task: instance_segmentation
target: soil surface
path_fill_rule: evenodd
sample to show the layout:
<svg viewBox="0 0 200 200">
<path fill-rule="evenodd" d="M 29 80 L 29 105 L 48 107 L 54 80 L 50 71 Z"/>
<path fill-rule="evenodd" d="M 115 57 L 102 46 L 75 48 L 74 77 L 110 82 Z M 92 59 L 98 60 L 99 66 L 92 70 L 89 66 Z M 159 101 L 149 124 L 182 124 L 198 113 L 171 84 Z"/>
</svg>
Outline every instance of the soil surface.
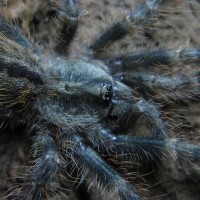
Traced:
<svg viewBox="0 0 200 200">
<path fill-rule="evenodd" d="M 98 57 L 113 57 L 130 52 L 148 51 L 154 49 L 175 49 L 179 50 L 189 48 L 197 48 L 200 43 L 200 1 L 196 0 L 190 1 L 170 0 L 170 2 L 176 2 L 178 6 L 167 6 L 161 8 L 161 13 L 157 19 L 149 21 L 144 26 L 138 27 L 138 31 L 133 30 L 124 38 L 114 44 Z M 141 193 L 149 199 L 178 200 L 200 200 L 200 167 L 194 164 L 183 162 L 174 158 L 163 160 L 163 164 L 159 168 L 155 167 L 143 172 L 146 185 L 147 192 Z M 124 16 L 141 1 L 131 0 L 85 0 L 80 2 L 78 6 L 80 11 L 80 21 L 76 36 L 70 46 L 69 57 L 82 58 L 87 52 L 87 48 L 93 39 L 95 38 L 107 27 Z M 55 17 L 55 12 L 51 7 L 48 0 L 4 0 L 0 2 L 1 13 L 9 17 L 13 22 L 17 22 L 25 35 L 34 42 L 44 49 L 52 45 L 56 32 L 56 25 L 52 22 L 52 18 Z M 8 129 L 1 131 L 0 148 L 0 199 L 4 197 L 8 194 L 8 190 L 14 187 L 14 183 L 19 183 L 20 179 L 16 176 L 23 172 L 28 163 L 28 158 L 31 142 L 28 138 L 23 126 L 12 130 Z M 174 119 L 169 121 L 171 122 L 174 134 L 169 137 L 177 137 L 189 142 L 200 144 L 200 105 L 199 101 L 181 102 L 163 106 L 166 116 Z M 179 66 L 175 65 L 169 66 L 155 66 L 154 68 L 136 69 L 160 73 L 179 73 L 180 69 L 186 73 L 191 75 L 198 70 L 198 63 L 194 64 L 186 64 Z M 138 121 L 134 128 L 134 132 L 142 132 L 146 129 L 142 122 Z M 93 188 L 90 192 L 93 200 L 98 199 Z M 73 188 L 71 184 L 70 187 L 72 191 L 69 195 L 72 200 L 78 198 L 73 195 Z M 88 199 L 83 195 L 80 199 Z M 88 192 L 85 188 L 84 194 Z M 60 199 L 66 199 L 64 196 Z"/>
</svg>

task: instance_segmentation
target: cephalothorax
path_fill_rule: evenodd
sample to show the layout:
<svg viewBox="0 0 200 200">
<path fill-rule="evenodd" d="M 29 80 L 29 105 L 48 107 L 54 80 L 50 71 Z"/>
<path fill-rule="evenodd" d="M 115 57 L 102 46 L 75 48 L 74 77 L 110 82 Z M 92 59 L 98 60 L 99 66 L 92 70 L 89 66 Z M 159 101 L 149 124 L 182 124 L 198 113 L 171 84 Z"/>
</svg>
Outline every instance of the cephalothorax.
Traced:
<svg viewBox="0 0 200 200">
<path fill-rule="evenodd" d="M 182 142 L 177 139 L 167 139 L 169 131 L 158 106 L 150 100 L 149 95 L 153 96 L 161 91 L 167 99 L 188 100 L 199 97 L 199 73 L 195 73 L 193 77 L 185 74 L 179 74 L 172 76 L 163 76 L 150 73 L 132 72 L 134 66 L 149 66 L 155 63 L 166 64 L 187 61 L 197 61 L 200 57 L 200 49 L 188 49 L 182 51 L 172 50 L 153 51 L 142 53 L 132 53 L 116 59 L 105 59 L 107 63 L 100 62 L 93 59 L 110 44 L 127 34 L 132 26 L 136 26 L 155 15 L 159 7 L 166 2 L 159 0 L 146 0 L 131 11 L 129 15 L 112 26 L 93 42 L 87 56 L 91 59 L 70 59 L 66 57 L 69 45 L 75 33 L 78 22 L 78 11 L 76 7 L 77 0 L 58 0 L 52 1 L 61 22 L 60 31 L 61 39 L 57 40 L 53 53 L 41 55 L 39 50 L 25 38 L 15 26 L 11 26 L 3 16 L 0 20 L 0 121 L 2 129 L 6 125 L 17 126 L 25 123 L 30 134 L 34 136 L 32 150 L 32 154 L 35 159 L 32 165 L 25 174 L 22 185 L 9 196 L 19 199 L 30 199 L 34 200 L 45 199 L 57 190 L 58 175 L 63 175 L 66 179 L 70 176 L 78 176 L 80 182 L 86 179 L 88 184 L 93 183 L 98 191 L 104 191 L 108 199 L 112 197 L 124 200 L 135 200 L 142 199 L 132 183 L 126 181 L 117 169 L 108 162 L 105 157 L 111 158 L 138 163 L 159 161 L 173 153 L 178 157 L 197 163 L 200 161 L 200 147 L 192 144 Z M 134 123 L 140 116 L 144 116 L 149 128 L 149 137 L 126 135 L 127 131 L 131 129 Z"/>
</svg>

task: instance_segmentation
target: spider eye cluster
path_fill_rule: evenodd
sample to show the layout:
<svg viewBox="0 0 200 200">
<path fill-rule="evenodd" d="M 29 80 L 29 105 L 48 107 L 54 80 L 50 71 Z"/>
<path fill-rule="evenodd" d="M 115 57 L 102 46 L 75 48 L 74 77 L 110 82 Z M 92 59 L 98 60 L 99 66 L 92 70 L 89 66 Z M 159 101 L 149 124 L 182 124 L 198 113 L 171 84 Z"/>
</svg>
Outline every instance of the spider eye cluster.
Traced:
<svg viewBox="0 0 200 200">
<path fill-rule="evenodd" d="M 103 101 L 108 102 L 110 102 L 112 98 L 113 94 L 113 89 L 112 84 L 108 83 L 103 83 L 101 87 L 101 91 L 100 94 L 103 100 Z"/>
</svg>

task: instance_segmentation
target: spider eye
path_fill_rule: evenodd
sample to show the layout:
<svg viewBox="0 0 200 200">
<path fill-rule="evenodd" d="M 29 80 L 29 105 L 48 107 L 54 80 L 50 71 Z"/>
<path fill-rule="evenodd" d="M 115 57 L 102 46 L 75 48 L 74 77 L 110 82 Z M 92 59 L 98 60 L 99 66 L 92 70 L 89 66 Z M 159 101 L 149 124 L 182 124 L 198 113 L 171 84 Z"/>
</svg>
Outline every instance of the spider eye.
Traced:
<svg viewBox="0 0 200 200">
<path fill-rule="evenodd" d="M 110 101 L 113 95 L 113 89 L 112 84 L 108 83 L 106 83 L 102 84 L 102 85 L 100 94 L 103 100 L 106 101 Z"/>
</svg>

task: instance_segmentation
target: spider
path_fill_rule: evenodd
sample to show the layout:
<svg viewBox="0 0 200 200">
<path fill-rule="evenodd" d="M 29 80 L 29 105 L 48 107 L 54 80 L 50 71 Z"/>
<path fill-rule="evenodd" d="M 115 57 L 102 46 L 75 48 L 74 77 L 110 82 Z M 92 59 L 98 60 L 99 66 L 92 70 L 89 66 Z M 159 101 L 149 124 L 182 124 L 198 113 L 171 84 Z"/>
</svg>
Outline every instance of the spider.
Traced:
<svg viewBox="0 0 200 200">
<path fill-rule="evenodd" d="M 81 183 L 85 180 L 87 185 L 94 185 L 97 191 L 108 199 L 138 200 L 144 198 L 138 190 L 137 185 L 127 177 L 120 167 L 127 168 L 125 172 L 129 173 L 129 165 L 136 164 L 161 163 L 163 158 L 167 159 L 172 155 L 181 159 L 199 164 L 200 156 L 199 157 L 200 147 L 190 143 L 186 143 L 176 138 L 167 137 L 172 134 L 160 108 L 167 102 L 174 101 L 179 102 L 188 100 L 199 99 L 199 72 L 195 73 L 192 77 L 186 74 L 164 75 L 134 71 L 135 67 L 151 66 L 155 64 L 169 65 L 173 63 L 195 62 L 199 60 L 200 49 L 170 50 L 157 50 L 138 53 L 134 52 L 114 58 L 98 59 L 98 55 L 113 43 L 127 35 L 132 28 L 136 28 L 150 19 L 155 17 L 159 10 L 167 2 L 159 0 L 147 0 L 134 7 L 129 14 L 110 27 L 96 39 L 92 43 L 88 48 L 88 53 L 83 59 L 71 59 L 66 56 L 69 50 L 69 46 L 76 32 L 79 19 L 79 12 L 77 8 L 78 0 L 57 0 L 51 2 L 55 9 L 60 23 L 59 34 L 53 49 L 48 52 L 43 52 L 22 35 L 19 29 L 8 21 L 5 16 L 1 16 L 0 25 L 0 87 L 0 120 L 2 130 L 7 126 L 16 127 L 22 124 L 26 126 L 28 136 L 32 137 L 32 146 L 31 150 L 32 164 L 21 177 L 22 183 L 8 196 L 14 199 L 30 199 L 34 200 L 47 199 L 59 189 L 59 179 L 72 179 L 76 183 Z M 147 136 L 139 136 L 132 133 L 134 125 L 142 115 L 149 130 Z M 171 0 L 168 4 L 174 4 Z"/>
</svg>

